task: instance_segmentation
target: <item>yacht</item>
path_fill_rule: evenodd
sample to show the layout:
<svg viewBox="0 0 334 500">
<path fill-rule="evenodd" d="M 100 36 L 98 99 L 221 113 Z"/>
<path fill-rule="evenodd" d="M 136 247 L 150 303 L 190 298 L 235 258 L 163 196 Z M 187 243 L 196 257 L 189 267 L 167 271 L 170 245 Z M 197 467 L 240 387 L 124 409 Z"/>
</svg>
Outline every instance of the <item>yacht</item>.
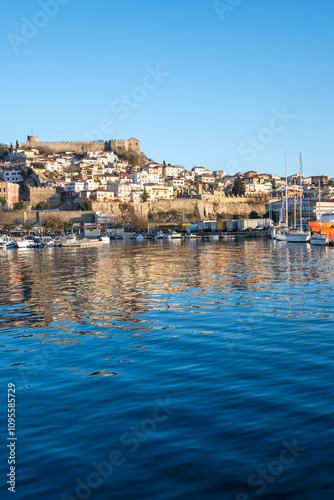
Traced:
<svg viewBox="0 0 334 500">
<path fill-rule="evenodd" d="M 29 237 L 26 237 L 16 241 L 16 246 L 19 248 L 32 248 L 36 247 L 36 244 L 33 238 L 28 236 Z"/>
<path fill-rule="evenodd" d="M 13 248 L 16 246 L 16 242 L 13 240 L 11 236 L 3 235 L 5 236 L 0 237 L 0 247 L 6 249 Z"/>
</svg>

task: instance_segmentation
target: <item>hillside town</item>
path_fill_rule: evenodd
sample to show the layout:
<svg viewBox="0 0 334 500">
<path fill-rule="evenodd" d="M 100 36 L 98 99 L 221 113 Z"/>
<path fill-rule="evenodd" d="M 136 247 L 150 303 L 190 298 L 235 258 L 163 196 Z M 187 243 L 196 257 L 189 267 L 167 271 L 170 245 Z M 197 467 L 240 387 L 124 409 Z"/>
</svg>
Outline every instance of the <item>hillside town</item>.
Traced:
<svg viewBox="0 0 334 500">
<path fill-rule="evenodd" d="M 314 207 L 308 215 L 311 219 L 315 214 L 315 206 L 321 200 L 327 210 L 334 208 L 334 179 L 323 175 L 305 177 L 298 173 L 287 178 L 287 188 L 285 178 L 271 173 L 259 173 L 255 170 L 229 175 L 224 170 L 214 171 L 202 166 L 194 166 L 190 171 L 181 166 L 151 161 L 144 154 L 140 157 L 126 150 L 74 152 L 50 152 L 41 147 L 37 149 L 25 146 L 21 149 L 17 142 L 16 147 L 1 145 L 0 178 L 0 202 L 3 209 L 53 210 L 90 210 L 93 203 L 118 202 L 138 204 L 153 201 L 197 199 L 220 205 L 229 198 L 238 197 L 262 201 L 267 204 L 265 208 L 278 212 L 281 206 L 281 201 L 287 189 L 288 198 L 292 200 L 298 197 L 301 189 L 305 199 L 309 200 L 309 205 Z"/>
</svg>

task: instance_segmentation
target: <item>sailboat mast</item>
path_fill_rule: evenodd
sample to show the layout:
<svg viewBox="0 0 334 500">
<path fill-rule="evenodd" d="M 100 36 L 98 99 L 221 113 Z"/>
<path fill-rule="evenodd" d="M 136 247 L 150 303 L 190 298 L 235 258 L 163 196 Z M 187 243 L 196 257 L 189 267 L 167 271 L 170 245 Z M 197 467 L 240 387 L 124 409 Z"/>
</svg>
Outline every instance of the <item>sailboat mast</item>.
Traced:
<svg viewBox="0 0 334 500">
<path fill-rule="evenodd" d="M 296 176 L 294 179 L 294 230 L 296 230 Z"/>
<path fill-rule="evenodd" d="M 286 211 L 286 218 L 285 216 L 286 222 L 286 227 L 288 227 L 288 194 L 287 177 L 287 151 L 285 151 L 285 189 Z"/>
<path fill-rule="evenodd" d="M 300 231 L 302 231 L 302 155 L 300 152 Z"/>
<path fill-rule="evenodd" d="M 320 183 L 320 179 L 318 179 L 319 196 L 319 213 L 320 229 L 320 235 L 322 234 L 321 227 L 321 198 Z"/>
</svg>

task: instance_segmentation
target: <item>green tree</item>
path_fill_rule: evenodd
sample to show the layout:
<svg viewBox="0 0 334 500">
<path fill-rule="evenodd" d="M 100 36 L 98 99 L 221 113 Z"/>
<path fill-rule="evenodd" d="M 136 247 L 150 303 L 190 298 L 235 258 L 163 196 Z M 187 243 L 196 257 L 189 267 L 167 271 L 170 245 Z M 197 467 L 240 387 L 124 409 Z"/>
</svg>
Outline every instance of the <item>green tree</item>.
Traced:
<svg viewBox="0 0 334 500">
<path fill-rule="evenodd" d="M 279 217 L 276 211 L 267 211 L 264 216 L 264 218 L 269 218 L 275 223 L 277 223 L 279 221 Z"/>
<path fill-rule="evenodd" d="M 166 162 L 167 161 L 163 160 L 163 165 L 166 166 Z"/>
<path fill-rule="evenodd" d="M 92 195 L 92 193 L 89 197 L 89 200 L 94 201 L 98 200 L 97 199 L 97 195 Z"/>
<path fill-rule="evenodd" d="M 42 225 L 46 233 L 47 235 L 48 233 L 52 227 L 53 225 L 51 220 L 45 219 L 47 220 L 43 221 Z"/>
<path fill-rule="evenodd" d="M 13 147 L 12 142 L 10 145 L 9 152 L 12 153 L 13 151 Z"/>
<path fill-rule="evenodd" d="M 22 225 L 22 229 L 27 232 L 28 237 L 29 236 L 32 229 L 33 229 L 34 225 L 30 223 L 25 223 Z"/>
<path fill-rule="evenodd" d="M 17 139 L 16 141 L 16 146 L 15 147 L 17 151 L 19 148 L 19 144 Z"/>
<path fill-rule="evenodd" d="M 149 195 L 146 190 L 145 188 L 141 196 L 142 203 L 143 202 L 147 202 L 148 198 L 149 200 Z"/>
<path fill-rule="evenodd" d="M 234 184 L 232 188 L 232 195 L 237 196 L 242 196 L 244 195 L 246 190 L 244 181 L 239 177 L 237 177 L 234 182 Z"/>
<path fill-rule="evenodd" d="M 5 197 L 1 197 L 0 195 L 0 203 L 2 206 L 6 206 L 7 205 L 7 201 Z"/>
<path fill-rule="evenodd" d="M 59 234 L 61 232 L 63 225 L 61 221 L 59 219 L 55 218 L 51 218 L 50 221 L 52 230 L 53 230 L 55 234 Z"/>
<path fill-rule="evenodd" d="M 276 189 L 276 181 L 277 180 L 273 179 L 271 181 L 272 188 L 273 190 Z"/>
<path fill-rule="evenodd" d="M 16 227 L 15 226 L 13 223 L 7 223 L 3 225 L 3 230 L 10 235 L 12 230 Z"/>
<path fill-rule="evenodd" d="M 13 206 L 15 210 L 26 210 L 27 208 L 27 206 L 25 202 L 21 200 L 22 201 L 20 201 L 16 203 L 14 203 L 14 206 Z"/>
<path fill-rule="evenodd" d="M 8 147 L 1 145 L 0 146 L 0 160 L 2 160 L 7 156 L 9 151 Z"/>
<path fill-rule="evenodd" d="M 258 219 L 259 217 L 259 215 L 257 211 L 252 210 L 249 215 L 249 218 L 252 219 Z"/>
<path fill-rule="evenodd" d="M 36 207 L 37 210 L 41 210 L 42 211 L 46 210 L 50 210 L 51 206 L 47 201 L 42 201 L 38 203 Z"/>
<path fill-rule="evenodd" d="M 82 211 L 88 211 L 92 210 L 92 205 L 91 201 L 87 200 L 81 200 L 79 205 L 79 209 Z"/>
<path fill-rule="evenodd" d="M 68 221 L 64 221 L 63 224 L 63 228 L 66 235 L 68 230 L 72 232 L 72 222 Z"/>
</svg>

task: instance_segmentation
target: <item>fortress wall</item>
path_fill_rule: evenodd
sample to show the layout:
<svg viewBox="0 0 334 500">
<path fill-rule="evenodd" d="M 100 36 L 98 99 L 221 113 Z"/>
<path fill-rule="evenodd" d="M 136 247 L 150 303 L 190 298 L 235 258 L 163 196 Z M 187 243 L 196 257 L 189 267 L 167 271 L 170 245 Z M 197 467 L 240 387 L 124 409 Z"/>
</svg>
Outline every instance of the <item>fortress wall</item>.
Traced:
<svg viewBox="0 0 334 500">
<path fill-rule="evenodd" d="M 117 148 L 123 148 L 127 151 L 131 150 L 133 151 L 140 152 L 140 142 L 137 140 L 111 140 L 106 142 L 88 141 L 55 141 L 39 142 L 38 136 L 31 136 L 27 142 L 20 145 L 22 147 L 28 147 L 39 150 L 48 150 L 55 153 L 65 152 L 86 153 L 87 151 L 100 152 L 114 150 Z"/>
<path fill-rule="evenodd" d="M 36 144 L 28 143 L 27 141 L 26 146 L 31 147 L 41 150 L 45 149 L 56 153 L 65 152 L 85 153 L 88 151 L 104 152 L 105 148 L 105 144 L 97 142 L 69 142 L 64 141 L 60 142 L 40 142 Z"/>
<path fill-rule="evenodd" d="M 138 202 L 133 204 L 135 214 L 146 219 L 149 213 L 168 212 L 174 211 L 187 214 L 194 214 L 195 218 L 201 219 L 216 218 L 217 214 L 221 214 L 225 219 L 225 213 L 227 216 L 240 215 L 247 217 L 252 210 L 257 211 L 260 215 L 265 213 L 265 203 L 262 201 L 258 202 L 251 199 L 243 198 L 232 197 L 221 203 L 215 203 L 194 199 L 185 199 L 163 200 L 153 203 L 148 202 L 146 203 Z M 113 202 L 92 202 L 92 209 L 95 211 L 100 211 L 105 214 L 113 214 L 118 218 L 121 214 L 119 207 L 119 203 Z"/>
<path fill-rule="evenodd" d="M 89 223 L 95 223 L 95 213 L 88 211 L 65 211 L 53 212 L 41 211 L 38 215 L 40 223 L 48 219 L 53 218 L 57 219 L 63 222 L 68 221 L 72 222 Z"/>
<path fill-rule="evenodd" d="M 42 201 L 46 201 L 51 204 L 51 208 L 57 208 L 60 203 L 60 195 L 56 191 L 55 187 L 30 187 L 29 192 L 30 190 L 30 206 L 35 206 Z"/>
</svg>

